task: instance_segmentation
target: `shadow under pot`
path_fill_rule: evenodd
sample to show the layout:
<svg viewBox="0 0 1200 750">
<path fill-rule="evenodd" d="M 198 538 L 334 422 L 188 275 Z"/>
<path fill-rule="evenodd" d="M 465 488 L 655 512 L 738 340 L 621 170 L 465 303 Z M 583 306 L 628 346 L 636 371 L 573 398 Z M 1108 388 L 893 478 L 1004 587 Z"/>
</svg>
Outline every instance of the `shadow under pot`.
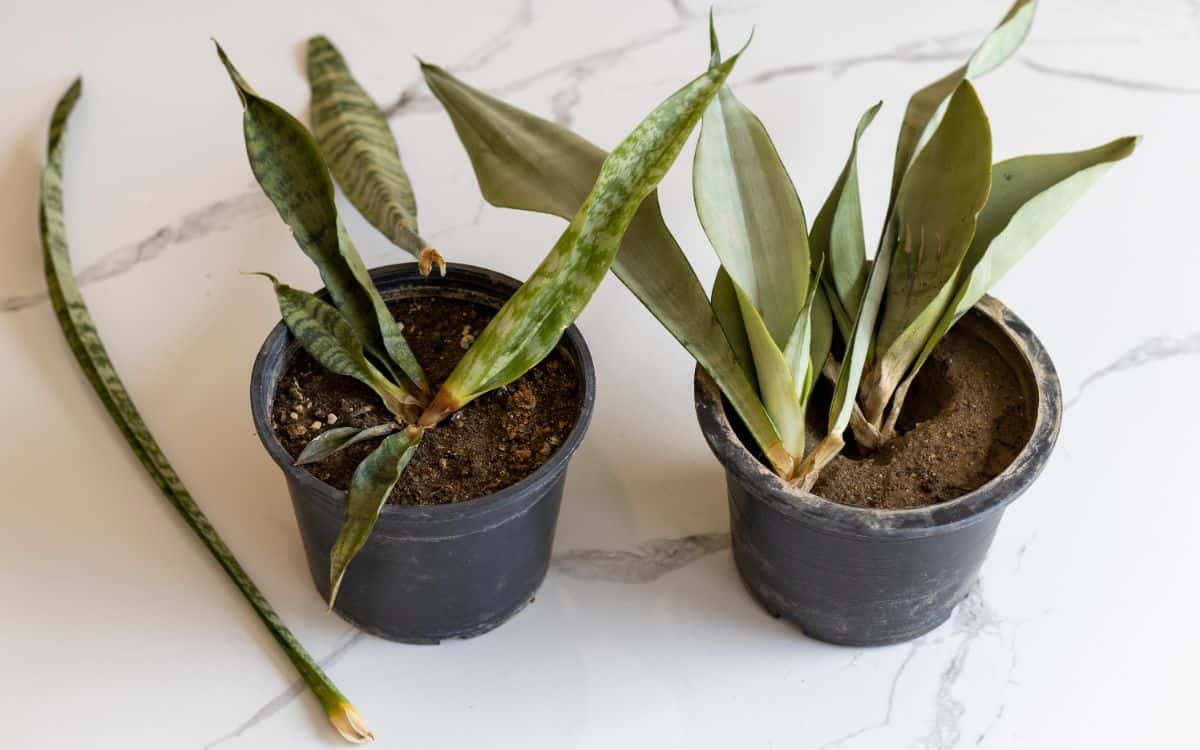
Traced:
<svg viewBox="0 0 1200 750">
<path fill-rule="evenodd" d="M 578 411 L 573 426 L 544 464 L 519 481 L 483 496 L 442 505 L 385 505 L 368 541 L 349 566 L 333 610 L 363 630 L 386 639 L 412 643 L 435 643 L 448 638 L 467 638 L 487 632 L 509 619 L 530 601 L 547 573 L 568 464 L 583 438 L 592 416 L 595 394 L 595 373 L 588 349 L 577 327 L 567 329 L 558 347 L 576 371 Z M 255 426 L 264 447 L 284 473 L 313 581 L 322 598 L 327 600 L 330 587 L 330 551 L 343 521 L 346 493 L 314 477 L 305 467 L 297 465 L 273 428 L 272 411 L 280 382 L 302 349 L 281 321 L 269 334 L 255 361 L 251 383 L 251 407 Z M 421 278 L 414 262 L 377 268 L 370 276 L 387 302 L 413 298 L 462 300 L 497 310 L 519 287 L 519 282 L 499 273 L 463 264 L 449 264 L 446 276 Z M 458 338 L 446 344 L 458 348 Z"/>
<path fill-rule="evenodd" d="M 695 404 L 702 431 L 726 473 L 734 561 L 751 595 L 772 615 L 795 623 L 809 636 L 830 643 L 858 646 L 893 644 L 916 638 L 943 623 L 972 587 L 1006 507 L 1031 485 L 1046 463 L 1059 431 L 1062 391 L 1052 363 L 1039 340 L 1023 322 L 994 298 L 986 297 L 956 325 L 992 346 L 1014 372 L 1025 404 L 1033 406 L 1029 437 L 1009 466 L 987 483 L 955 499 L 918 508 L 893 510 L 850 506 L 797 490 L 771 472 L 739 436 L 743 426 L 710 377 L 698 367 L 695 380 Z"/>
</svg>

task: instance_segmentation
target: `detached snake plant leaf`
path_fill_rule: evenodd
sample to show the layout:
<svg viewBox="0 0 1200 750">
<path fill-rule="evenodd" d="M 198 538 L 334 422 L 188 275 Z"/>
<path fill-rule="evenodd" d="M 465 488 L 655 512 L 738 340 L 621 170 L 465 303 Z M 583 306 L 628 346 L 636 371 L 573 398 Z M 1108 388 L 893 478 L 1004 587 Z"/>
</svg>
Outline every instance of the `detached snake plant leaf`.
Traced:
<svg viewBox="0 0 1200 750">
<path fill-rule="evenodd" d="M 883 411 L 902 378 L 913 364 L 948 305 L 955 290 L 955 279 L 975 233 L 977 216 L 985 204 L 991 185 L 991 136 L 987 118 L 972 85 L 964 79 L 951 98 L 939 126 L 904 178 L 896 202 L 894 216 L 898 241 L 892 255 L 881 320 L 875 340 L 877 358 L 866 384 L 868 389 L 863 413 L 873 426 L 880 429 Z"/>
<path fill-rule="evenodd" d="M 331 591 L 328 604 L 332 610 L 348 565 L 365 544 L 373 529 L 383 505 L 420 443 L 424 431 L 411 426 L 403 431 L 390 435 L 358 465 L 353 475 L 347 497 L 345 518 L 331 552 Z"/>
<path fill-rule="evenodd" d="M 931 137 L 945 110 L 947 100 L 963 80 L 971 80 L 991 72 L 1010 58 L 1024 42 L 1033 23 L 1037 0 L 1017 0 L 999 23 L 988 35 L 964 64 L 946 76 L 915 93 L 909 101 L 898 138 L 891 191 L 891 202 L 895 201 L 904 176 L 919 151 Z"/>
<path fill-rule="evenodd" d="M 1125 137 L 1089 150 L 1066 153 L 1023 156 L 996 163 L 992 169 L 992 187 L 986 203 L 979 215 L 976 232 L 959 274 L 955 295 L 895 394 L 884 429 L 885 436 L 895 435 L 895 424 L 913 380 L 938 343 L 954 323 L 970 310 L 1070 209 L 1091 186 L 1117 162 L 1132 154 L 1140 138 Z"/>
<path fill-rule="evenodd" d="M 428 426 L 485 392 L 513 381 L 551 352 L 563 332 L 583 308 L 611 266 L 625 232 L 641 204 L 665 174 L 707 105 L 737 61 L 737 54 L 727 62 L 706 72 L 668 98 L 640 123 L 605 160 L 590 194 L 545 259 L 487 326 L 450 375 L 420 421 Z"/>
<path fill-rule="evenodd" d="M 390 434 L 400 428 L 398 423 L 390 422 L 368 428 L 346 427 L 327 429 L 307 444 L 295 461 L 296 466 L 318 462 L 354 444 Z"/>
<path fill-rule="evenodd" d="M 881 101 L 862 114 L 856 129 L 848 159 L 834 186 L 812 225 L 809 241 L 813 262 L 823 259 L 825 272 L 822 276 L 829 308 L 838 325 L 844 341 L 850 337 L 853 320 L 867 275 L 866 246 L 863 226 L 857 164 L 858 143 L 882 106 Z"/>
<path fill-rule="evenodd" d="M 75 280 L 69 254 L 63 208 L 62 178 L 64 155 L 64 134 L 67 120 L 81 93 L 82 81 L 77 79 L 57 103 L 50 125 L 47 163 L 42 177 L 39 212 L 39 226 L 42 239 L 46 280 L 53 309 L 69 346 L 83 372 L 143 467 L 241 592 L 322 705 L 331 724 L 349 742 L 360 743 L 374 739 L 355 708 L 335 686 L 282 621 L 214 529 L 183 484 L 142 419 L 109 358 Z"/>
<path fill-rule="evenodd" d="M 393 243 L 418 258 L 421 275 L 428 275 L 433 265 L 437 265 L 441 274 L 445 276 L 445 263 L 440 254 L 419 236 L 416 203 L 412 187 L 402 163 L 397 145 L 384 114 L 353 77 L 342 55 L 325 36 L 313 36 L 307 44 L 307 70 L 311 91 L 311 118 L 313 135 L 328 166 L 349 200 L 369 222 Z"/>
<path fill-rule="evenodd" d="M 424 397 L 431 386 L 386 305 L 374 287 L 363 263 L 337 215 L 332 181 L 314 140 L 301 123 L 280 107 L 256 94 L 235 68 L 218 43 L 217 52 L 233 82 L 244 108 L 243 125 L 248 158 L 256 178 L 305 253 L 318 267 L 320 274 L 334 301 L 376 362 L 395 375 L 394 364 L 410 382 L 416 398 Z"/>
<path fill-rule="evenodd" d="M 501 101 L 463 83 L 440 67 L 422 64 L 426 82 L 447 111 L 474 168 L 484 198 L 494 205 L 543 212 L 571 220 L 592 189 L 607 153 L 570 130 Z M 703 286 L 663 220 L 656 194 L 649 194 L 627 229 L 611 270 L 686 349 L 719 385 L 778 474 L 787 476 L 792 464 L 753 386 L 715 316 Z"/>
<path fill-rule="evenodd" d="M 352 327 L 336 308 L 312 294 L 283 284 L 270 274 L 260 273 L 273 283 L 283 322 L 307 352 L 329 372 L 354 378 L 374 390 L 391 413 L 410 421 L 416 416 L 418 403 L 411 395 L 390 381 L 367 359 L 362 344 Z"/>
</svg>

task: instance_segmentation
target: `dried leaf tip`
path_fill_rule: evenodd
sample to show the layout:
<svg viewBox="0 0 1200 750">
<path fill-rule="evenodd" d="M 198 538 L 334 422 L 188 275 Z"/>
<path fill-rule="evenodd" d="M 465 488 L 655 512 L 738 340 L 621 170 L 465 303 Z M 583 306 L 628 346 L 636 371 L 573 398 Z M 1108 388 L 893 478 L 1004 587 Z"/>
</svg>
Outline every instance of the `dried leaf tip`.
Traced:
<svg viewBox="0 0 1200 750">
<path fill-rule="evenodd" d="M 420 274 L 424 277 L 429 275 L 434 265 L 438 268 L 440 276 L 445 277 L 446 273 L 446 264 L 444 259 L 438 251 L 431 247 L 426 247 L 420 251 L 418 259 L 418 267 Z"/>
<path fill-rule="evenodd" d="M 348 741 L 355 744 L 363 744 L 375 739 L 373 733 L 366 727 L 363 719 L 352 704 L 342 699 L 327 707 L 327 715 L 330 722 L 341 736 Z"/>
</svg>

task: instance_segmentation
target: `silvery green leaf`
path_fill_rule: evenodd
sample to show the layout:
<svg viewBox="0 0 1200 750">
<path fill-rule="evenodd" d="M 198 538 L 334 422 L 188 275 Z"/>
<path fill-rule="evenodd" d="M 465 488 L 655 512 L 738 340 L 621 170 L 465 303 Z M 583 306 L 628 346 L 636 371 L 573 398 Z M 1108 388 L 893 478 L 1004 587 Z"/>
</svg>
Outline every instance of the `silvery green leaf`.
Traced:
<svg viewBox="0 0 1200 750">
<path fill-rule="evenodd" d="M 341 54 L 324 35 L 310 37 L 307 47 L 307 69 L 311 92 L 311 118 L 313 135 L 330 170 L 350 201 L 370 223 L 396 245 L 419 259 L 421 273 L 426 276 L 435 263 L 444 276 L 446 266 L 439 253 L 418 235 L 417 207 L 412 187 L 402 162 L 396 142 L 383 112 L 354 78 Z"/>
<path fill-rule="evenodd" d="M 292 232 L 299 246 L 316 265 L 332 298 L 374 359 L 391 372 L 393 362 L 413 384 L 418 393 L 428 391 L 429 384 L 399 328 L 373 284 L 337 213 L 332 182 L 315 142 L 303 125 L 283 109 L 256 94 L 217 45 L 218 54 L 233 82 L 244 108 L 243 127 L 249 162 L 258 182 Z"/>
<path fill-rule="evenodd" d="M 914 94 L 908 103 L 897 144 L 891 194 L 893 202 L 900 188 L 902 178 L 919 150 L 930 139 L 945 109 L 946 101 L 962 81 L 977 78 L 993 70 L 1011 57 L 1026 39 L 1032 24 L 1036 8 L 1036 0 L 1017 0 L 999 23 L 984 39 L 965 64 L 949 74 Z"/>
<path fill-rule="evenodd" d="M 494 205 L 548 213 L 570 220 L 591 191 L 607 153 L 570 130 L 501 101 L 463 83 L 443 69 L 423 63 L 422 70 L 429 87 L 447 111 L 472 164 L 484 198 Z M 656 194 L 652 193 L 643 202 L 625 234 L 611 270 L 716 381 L 778 473 L 787 475 L 791 460 L 781 448 L 780 441 L 753 386 L 738 361 L 711 307 L 703 286 L 663 220 Z"/>
<path fill-rule="evenodd" d="M 809 241 L 814 265 L 824 258 L 824 279 L 827 289 L 828 307 L 836 320 L 844 340 L 848 339 L 861 292 L 867 276 L 866 253 L 857 165 L 858 143 L 883 104 L 877 103 L 862 115 L 857 125 L 848 159 L 834 186 L 812 225 Z"/>
<path fill-rule="evenodd" d="M 864 413 L 873 426 L 880 427 L 882 413 L 897 385 L 917 357 L 952 298 L 956 276 L 975 232 L 977 215 L 985 204 L 991 183 L 991 137 L 987 117 L 971 84 L 964 80 L 951 98 L 937 130 L 904 177 L 894 210 L 898 244 L 892 256 L 882 314 L 875 340 L 877 360 L 873 366 Z"/>
<path fill-rule="evenodd" d="M 417 401 L 408 393 L 387 379 L 365 356 L 362 343 L 353 328 L 335 307 L 312 294 L 287 286 L 271 275 L 263 273 L 273 284 L 283 321 L 302 346 L 318 363 L 331 372 L 359 380 L 377 393 L 391 413 L 411 420 Z"/>
<path fill-rule="evenodd" d="M 735 97 L 729 86 L 723 86 L 704 113 L 693 165 L 693 186 L 698 216 L 727 273 L 760 314 L 777 348 L 785 346 L 807 296 L 810 268 L 807 225 L 801 202 L 773 143 L 761 121 Z M 719 59 L 715 35 L 711 33 L 713 62 Z"/>
<path fill-rule="evenodd" d="M 706 72 L 668 98 L 638 125 L 605 160 L 592 191 L 542 263 L 493 318 L 449 376 L 420 422 L 428 426 L 484 393 L 517 379 L 551 352 L 564 331 L 584 307 L 613 262 L 623 235 L 638 209 L 669 168 L 701 114 L 736 62 L 736 55 L 725 64 Z"/>
<path fill-rule="evenodd" d="M 63 203 L 64 138 L 67 121 L 82 92 L 82 81 L 78 78 L 59 99 L 50 122 L 46 164 L 41 181 L 39 208 L 39 227 L 43 248 L 44 270 L 51 304 L 68 345 L 90 384 L 143 468 L 239 590 L 322 705 L 331 724 L 349 741 L 362 742 L 372 738 L 355 708 L 335 686 L 282 620 L 237 560 L 183 484 L 140 415 L 108 355 L 75 279 L 68 248 Z"/>
<path fill-rule="evenodd" d="M 350 427 L 332 428 L 324 431 L 307 444 L 294 462 L 297 466 L 321 461 L 350 446 L 363 441 L 384 436 L 398 429 L 399 425 L 393 421 L 366 428 Z"/>
<path fill-rule="evenodd" d="M 414 426 L 388 437 L 360 463 L 353 474 L 347 495 L 345 517 L 331 551 L 330 562 L 331 590 L 328 604 L 332 608 L 349 564 L 366 543 L 377 520 L 380 511 L 420 443 L 423 432 Z"/>
<path fill-rule="evenodd" d="M 742 318 L 737 293 L 729 276 L 723 267 L 718 267 L 711 294 L 711 303 L 712 309 L 739 364 L 751 382 L 756 383 L 755 368 L 750 344 Z"/>
<path fill-rule="evenodd" d="M 732 281 L 753 357 L 761 398 L 786 450 L 793 456 L 802 456 L 804 452 L 805 432 L 805 414 L 801 399 L 805 373 L 803 369 L 797 374 L 793 372 L 792 363 L 776 343 L 749 295 L 739 288 L 736 281 Z M 807 351 L 794 351 L 794 356 L 803 358 L 807 366 Z M 797 350 L 805 344 L 802 329 Z"/>
</svg>

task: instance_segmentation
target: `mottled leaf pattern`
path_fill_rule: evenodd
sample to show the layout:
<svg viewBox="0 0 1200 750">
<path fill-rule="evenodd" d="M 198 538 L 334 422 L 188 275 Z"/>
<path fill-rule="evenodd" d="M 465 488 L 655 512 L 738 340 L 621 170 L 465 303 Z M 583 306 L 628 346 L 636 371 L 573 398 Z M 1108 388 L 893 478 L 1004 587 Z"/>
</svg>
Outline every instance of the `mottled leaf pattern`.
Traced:
<svg viewBox="0 0 1200 750">
<path fill-rule="evenodd" d="M 232 65 L 218 44 L 217 51 L 233 82 L 244 107 L 243 126 L 249 162 L 258 182 L 292 232 L 299 246 L 317 266 L 333 300 L 376 361 L 391 372 L 393 362 L 412 383 L 418 397 L 429 388 L 428 381 L 394 319 L 371 282 L 364 265 L 337 215 L 332 182 L 315 142 L 303 125 L 283 109 L 256 94 Z"/>
<path fill-rule="evenodd" d="M 309 38 L 307 49 L 307 69 L 311 92 L 311 120 L 314 137 L 330 170 L 350 201 L 372 225 L 399 247 L 409 252 L 420 261 L 422 274 L 428 274 L 431 264 L 437 264 L 443 276 L 446 267 L 440 255 L 419 236 L 416 201 L 395 140 L 384 114 L 353 77 L 342 55 L 324 35 Z"/>
<path fill-rule="evenodd" d="M 878 429 L 886 403 L 920 351 L 947 306 L 954 291 L 954 281 L 975 232 L 976 218 L 986 201 L 991 183 L 991 137 L 987 118 L 971 84 L 964 80 L 955 92 L 938 127 L 905 176 L 896 203 L 894 218 L 898 228 L 898 245 L 892 256 L 881 322 L 875 340 L 878 361 L 873 367 L 863 414 Z"/>
<path fill-rule="evenodd" d="M 617 252 L 622 236 L 644 198 L 648 196 L 673 162 L 694 124 L 737 60 L 736 55 L 726 63 L 709 71 L 678 91 L 646 117 L 606 159 L 591 193 L 546 258 L 486 327 L 446 381 L 420 423 L 429 425 L 485 392 L 515 380 L 553 349 L 565 329 L 577 316 L 607 272 Z"/>
<path fill-rule="evenodd" d="M 398 423 L 392 422 L 366 428 L 344 427 L 327 429 L 307 444 L 295 461 L 298 466 L 321 461 L 354 444 L 387 435 L 399 428 Z"/>
<path fill-rule="evenodd" d="M 231 552 L 183 484 L 140 415 L 114 367 L 101 340 L 74 278 L 67 242 L 63 205 L 62 180 L 65 126 L 82 90 L 82 80 L 76 80 L 60 99 L 53 114 L 49 130 L 47 163 L 42 177 L 39 208 L 39 227 L 42 241 L 45 276 L 52 306 L 67 342 L 80 367 L 136 457 L 152 479 L 241 592 L 323 706 L 330 721 L 347 740 L 360 743 L 372 738 L 353 705 L 342 695 L 282 621 Z"/>
<path fill-rule="evenodd" d="M 564 127 L 510 105 L 469 86 L 435 65 L 422 65 L 427 84 L 446 109 L 470 159 L 484 197 L 494 205 L 543 212 L 571 219 L 594 184 L 607 153 Z M 692 267 L 663 221 L 656 194 L 652 193 L 643 202 L 625 234 L 612 267 L 613 272 L 715 380 L 779 474 L 790 472 L 791 457 L 787 456 L 746 372 L 740 367 Z"/>
<path fill-rule="evenodd" d="M 382 507 L 406 467 L 419 444 L 423 433 L 414 426 L 386 438 L 355 470 L 347 496 L 345 517 L 331 552 L 331 591 L 328 604 L 332 608 L 349 564 L 369 538 Z"/>
<path fill-rule="evenodd" d="M 331 372 L 358 380 L 374 390 L 391 413 L 411 421 L 417 401 L 410 395 L 387 379 L 366 357 L 362 343 L 352 327 L 334 306 L 307 292 L 282 284 L 272 275 L 263 273 L 273 284 L 283 321 L 296 339 L 315 360 Z"/>
</svg>

